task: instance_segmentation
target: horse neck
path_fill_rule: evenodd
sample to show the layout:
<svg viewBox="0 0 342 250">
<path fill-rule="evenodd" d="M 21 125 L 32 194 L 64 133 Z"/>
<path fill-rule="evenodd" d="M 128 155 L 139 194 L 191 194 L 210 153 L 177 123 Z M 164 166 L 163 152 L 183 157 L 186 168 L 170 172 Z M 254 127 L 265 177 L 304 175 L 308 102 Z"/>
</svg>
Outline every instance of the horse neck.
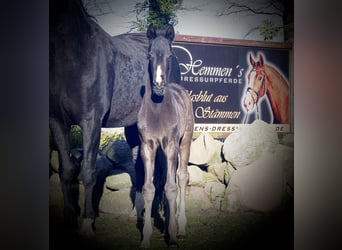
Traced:
<svg viewBox="0 0 342 250">
<path fill-rule="evenodd" d="M 288 121 L 288 111 L 289 91 L 289 87 L 286 81 L 282 75 L 272 66 L 267 65 L 265 66 L 266 76 L 266 83 L 265 81 L 266 89 L 266 93 L 270 101 L 272 108 L 274 114 L 278 121 Z"/>
</svg>

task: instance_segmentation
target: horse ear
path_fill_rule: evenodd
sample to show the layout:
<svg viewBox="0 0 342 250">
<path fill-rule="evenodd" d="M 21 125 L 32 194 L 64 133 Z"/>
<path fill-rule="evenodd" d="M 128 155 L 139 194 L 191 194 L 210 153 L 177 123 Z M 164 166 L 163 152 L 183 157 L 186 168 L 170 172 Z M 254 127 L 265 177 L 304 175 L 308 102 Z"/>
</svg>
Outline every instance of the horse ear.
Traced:
<svg viewBox="0 0 342 250">
<path fill-rule="evenodd" d="M 255 65 L 255 61 L 252 57 L 251 52 L 249 56 L 250 62 L 250 63 L 253 67 Z"/>
<path fill-rule="evenodd" d="M 152 23 L 148 26 L 148 27 L 146 35 L 147 35 L 148 39 L 149 39 L 151 40 L 156 38 L 156 31 Z"/>
<path fill-rule="evenodd" d="M 262 54 L 259 54 L 259 58 L 260 66 L 263 66 L 264 64 L 264 62 Z"/>
<path fill-rule="evenodd" d="M 175 35 L 174 27 L 171 25 L 169 25 L 166 31 L 165 36 L 171 43 L 174 39 Z"/>
</svg>

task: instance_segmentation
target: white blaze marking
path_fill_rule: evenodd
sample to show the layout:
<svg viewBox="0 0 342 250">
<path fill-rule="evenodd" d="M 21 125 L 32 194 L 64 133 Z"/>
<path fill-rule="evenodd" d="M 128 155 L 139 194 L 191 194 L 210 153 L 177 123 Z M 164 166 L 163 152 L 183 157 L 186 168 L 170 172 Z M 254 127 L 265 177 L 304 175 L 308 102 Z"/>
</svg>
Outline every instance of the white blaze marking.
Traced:
<svg viewBox="0 0 342 250">
<path fill-rule="evenodd" d="M 254 101 L 252 97 L 252 94 L 249 92 L 247 92 L 245 96 L 244 105 L 247 112 L 248 112 L 253 109 L 254 105 Z M 250 84 L 253 83 L 256 77 L 256 71 L 253 70 L 250 75 L 250 76 L 248 84 L 250 87 L 254 87 Z"/>
<path fill-rule="evenodd" d="M 253 70 L 251 73 L 250 78 L 249 85 L 254 82 L 256 75 L 256 71 Z M 251 87 L 253 87 L 252 85 Z"/>
<path fill-rule="evenodd" d="M 157 66 L 156 77 L 156 82 L 157 84 L 161 84 L 162 82 L 162 71 L 160 65 Z"/>
</svg>

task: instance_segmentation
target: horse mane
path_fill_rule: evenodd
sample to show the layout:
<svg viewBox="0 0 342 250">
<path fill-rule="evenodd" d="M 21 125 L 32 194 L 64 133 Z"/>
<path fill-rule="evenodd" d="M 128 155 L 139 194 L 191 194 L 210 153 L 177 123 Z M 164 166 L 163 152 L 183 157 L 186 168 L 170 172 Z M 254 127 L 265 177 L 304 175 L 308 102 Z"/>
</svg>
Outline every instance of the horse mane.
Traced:
<svg viewBox="0 0 342 250">
<path fill-rule="evenodd" d="M 83 4 L 82 0 L 51 0 L 50 3 L 50 27 L 56 31 L 61 34 L 71 34 L 82 39 L 85 39 L 91 36 L 92 32 L 91 25 L 96 23 L 96 18 L 90 15 L 86 10 Z"/>
<path fill-rule="evenodd" d="M 264 67 L 265 67 L 265 71 L 273 75 L 275 79 L 277 79 L 281 82 L 281 86 L 286 88 L 287 90 L 289 87 L 285 76 L 277 70 L 274 66 L 269 64 L 265 64 Z M 268 81 L 271 79 L 267 79 Z"/>
<path fill-rule="evenodd" d="M 51 0 L 50 7 L 50 51 L 54 54 L 54 47 L 66 46 L 76 54 L 80 56 L 87 53 L 91 53 L 94 42 L 89 38 L 96 37 L 96 40 L 107 40 L 106 44 L 110 44 L 111 36 L 97 24 L 95 18 L 88 14 L 81 0 Z M 61 43 L 65 45 L 58 45 L 55 43 Z"/>
<path fill-rule="evenodd" d="M 289 117 L 288 116 L 288 112 L 284 111 L 288 109 L 289 94 L 290 96 L 289 90 L 289 86 L 286 79 L 283 74 L 280 73 L 276 68 L 271 65 L 266 64 L 268 65 L 265 65 L 266 76 L 266 80 L 270 82 L 272 81 L 273 83 L 272 91 L 271 89 L 270 84 L 266 87 L 269 89 L 267 92 L 268 99 L 270 100 L 274 117 L 274 122 L 279 123 L 288 122 Z M 279 93 L 274 95 L 279 96 L 278 102 L 276 97 L 270 94 L 270 91 L 277 93 Z M 285 112 L 286 116 L 284 116 L 283 112 Z M 283 92 L 283 95 L 279 94 Z"/>
</svg>

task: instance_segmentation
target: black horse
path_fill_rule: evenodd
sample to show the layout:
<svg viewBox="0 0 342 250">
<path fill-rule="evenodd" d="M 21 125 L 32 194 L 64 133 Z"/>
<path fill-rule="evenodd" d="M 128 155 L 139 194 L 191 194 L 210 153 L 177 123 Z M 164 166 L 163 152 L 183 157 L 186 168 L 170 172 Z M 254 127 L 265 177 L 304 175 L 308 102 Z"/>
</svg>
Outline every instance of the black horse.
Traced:
<svg viewBox="0 0 342 250">
<path fill-rule="evenodd" d="M 176 213 L 179 212 L 178 223 L 178 234 L 184 235 L 186 222 L 185 209 L 185 193 L 188 180 L 188 172 L 187 168 L 193 131 L 194 119 L 192 103 L 189 95 L 186 89 L 177 83 L 170 82 L 167 77 L 170 73 L 169 62 L 173 54 L 171 45 L 175 35 L 173 26 L 169 26 L 165 33 L 157 33 L 152 24 L 146 32 L 150 42 L 149 51 L 149 71 L 151 82 L 146 85 L 142 105 L 138 115 L 138 128 L 141 141 L 141 147 L 140 152 L 144 164 L 145 180 L 142 191 L 145 207 L 143 234 L 141 247 L 149 247 L 152 232 L 151 217 L 152 204 L 155 193 L 155 187 L 153 183 L 154 172 L 157 153 L 163 152 L 166 159 L 167 170 L 165 187 L 164 187 L 168 210 L 166 215 L 168 240 L 170 245 L 177 245 L 177 224 Z M 177 209 L 177 203 L 178 187 L 176 181 L 176 171 L 180 194 L 178 212 Z"/>
<path fill-rule="evenodd" d="M 50 33 L 49 37 L 50 45 L 49 51 L 50 55 L 49 104 L 49 124 L 53 138 L 59 153 L 60 166 L 59 170 L 64 200 L 64 219 L 67 226 L 73 228 L 78 227 L 77 218 L 80 213 L 79 200 L 79 187 L 78 176 L 82 180 L 85 190 L 85 199 L 83 219 L 81 232 L 87 234 L 93 234 L 95 219 L 98 215 L 98 198 L 94 197 L 94 187 L 96 183 L 96 172 L 95 165 L 99 144 L 101 127 L 115 127 L 128 126 L 137 122 L 137 116 L 142 100 L 142 87 L 149 82 L 148 67 L 148 39 L 143 34 L 129 34 L 112 37 L 101 28 L 86 11 L 81 0 L 50 0 Z M 70 156 L 70 125 L 78 125 L 82 128 L 83 136 L 83 164 L 78 168 L 72 163 Z M 177 61 L 174 57 L 171 61 L 174 79 L 180 79 L 180 74 Z"/>
</svg>

